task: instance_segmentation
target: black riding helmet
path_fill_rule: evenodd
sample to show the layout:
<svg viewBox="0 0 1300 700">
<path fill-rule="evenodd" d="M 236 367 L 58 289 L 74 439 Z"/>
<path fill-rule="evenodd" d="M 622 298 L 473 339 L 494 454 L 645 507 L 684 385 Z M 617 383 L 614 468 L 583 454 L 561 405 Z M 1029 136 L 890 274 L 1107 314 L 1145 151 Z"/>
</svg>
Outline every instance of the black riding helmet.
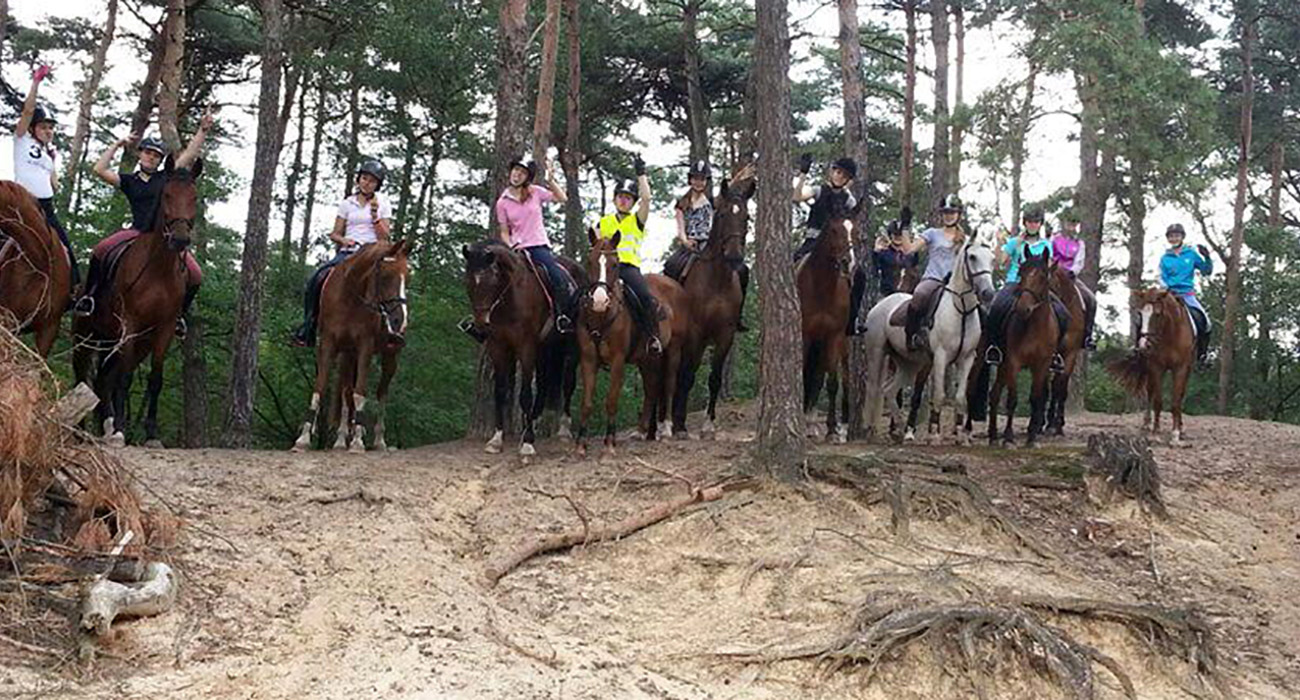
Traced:
<svg viewBox="0 0 1300 700">
<path fill-rule="evenodd" d="M 844 157 L 835 161 L 832 165 L 833 168 L 837 168 L 845 172 L 850 179 L 856 179 L 858 172 L 858 167 L 856 161 L 850 157 Z"/>
<path fill-rule="evenodd" d="M 907 230 L 910 226 L 912 218 L 912 213 L 910 207 L 904 206 L 901 211 L 899 219 L 891 221 L 887 224 L 886 233 L 891 238 L 900 234 Z"/>
<path fill-rule="evenodd" d="M 157 152 L 163 159 L 170 153 L 166 143 L 156 136 L 149 136 L 140 141 L 138 148 L 139 151 L 151 150 Z"/>
<path fill-rule="evenodd" d="M 614 196 L 616 197 L 622 194 L 628 195 L 636 199 L 638 195 L 635 189 L 630 181 L 619 181 L 614 188 Z"/>
<path fill-rule="evenodd" d="M 363 161 L 357 169 L 357 175 L 368 174 L 376 178 L 378 182 L 377 189 L 382 186 L 387 174 L 387 170 L 383 163 L 377 159 L 371 158 Z"/>
<path fill-rule="evenodd" d="M 946 195 L 941 201 L 939 208 L 940 213 L 955 212 L 959 214 L 964 213 L 964 205 L 959 197 L 955 193 Z"/>
<path fill-rule="evenodd" d="M 517 167 L 526 171 L 528 176 L 524 184 L 530 184 L 535 180 L 536 170 L 534 164 L 531 162 L 527 162 L 522 159 L 516 159 L 510 162 L 508 170 L 512 170 Z"/>
<path fill-rule="evenodd" d="M 49 123 L 56 126 L 57 122 L 52 112 L 47 106 L 41 105 L 36 105 L 33 111 L 30 127 L 34 127 L 42 123 Z"/>
<path fill-rule="evenodd" d="M 1025 210 L 1022 216 L 1023 223 L 1043 223 L 1045 220 L 1045 215 L 1044 210 L 1040 207 L 1032 207 Z"/>
<path fill-rule="evenodd" d="M 699 177 L 708 180 L 711 176 L 711 169 L 706 160 L 699 160 L 692 163 L 688 171 L 688 178 Z"/>
<path fill-rule="evenodd" d="M 1167 227 L 1166 233 L 1166 237 L 1176 234 L 1185 238 L 1186 234 L 1184 226 L 1178 222 Z"/>
</svg>

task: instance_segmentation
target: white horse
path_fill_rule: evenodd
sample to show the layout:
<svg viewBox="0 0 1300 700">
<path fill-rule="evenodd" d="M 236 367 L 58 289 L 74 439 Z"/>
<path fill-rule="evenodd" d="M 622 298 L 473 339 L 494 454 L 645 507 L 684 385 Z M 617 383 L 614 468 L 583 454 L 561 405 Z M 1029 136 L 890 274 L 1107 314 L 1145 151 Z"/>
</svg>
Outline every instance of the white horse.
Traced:
<svg viewBox="0 0 1300 700">
<path fill-rule="evenodd" d="M 912 294 L 896 293 L 878 302 L 868 314 L 866 339 L 868 351 L 867 404 L 868 425 L 873 434 L 881 434 L 878 428 L 884 399 L 889 396 L 892 422 L 897 425 L 900 417 L 898 404 L 893 400 L 901 387 L 913 384 L 917 375 L 928 369 L 931 416 L 931 440 L 937 442 L 943 433 L 942 411 L 954 407 L 953 433 L 966 415 L 966 387 L 982 332 L 979 307 L 989 302 L 994 294 L 992 279 L 994 252 L 984 243 L 971 240 L 956 251 L 954 270 L 948 283 L 936 293 L 940 295 L 929 335 L 929 347 L 909 352 L 901 320 Z M 915 409 L 909 419 L 905 440 L 914 440 Z M 947 387 L 950 368 L 956 373 L 955 393 L 949 394 Z M 896 370 L 885 382 L 886 360 L 891 360 Z M 912 404 L 919 405 L 915 396 Z"/>
</svg>

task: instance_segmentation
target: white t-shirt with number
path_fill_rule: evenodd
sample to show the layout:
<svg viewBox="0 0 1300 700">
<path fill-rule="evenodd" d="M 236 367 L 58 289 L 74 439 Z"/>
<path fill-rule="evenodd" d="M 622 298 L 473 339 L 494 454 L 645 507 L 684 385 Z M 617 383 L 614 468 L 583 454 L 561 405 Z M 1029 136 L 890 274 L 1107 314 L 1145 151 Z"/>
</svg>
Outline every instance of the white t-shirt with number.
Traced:
<svg viewBox="0 0 1300 700">
<path fill-rule="evenodd" d="M 52 148 L 42 144 L 29 134 L 14 137 L 14 166 L 15 180 L 38 199 L 47 199 L 53 197 L 52 177 L 55 171 L 55 154 Z"/>
<path fill-rule="evenodd" d="M 371 207 L 369 202 L 361 203 L 357 195 L 352 195 L 341 201 L 337 213 L 337 217 L 343 219 L 346 223 L 344 236 L 353 240 L 362 245 L 374 243 L 378 240 L 371 214 Z M 377 193 L 375 196 L 378 202 L 377 220 L 391 219 L 392 215 L 391 205 L 385 197 Z"/>
</svg>

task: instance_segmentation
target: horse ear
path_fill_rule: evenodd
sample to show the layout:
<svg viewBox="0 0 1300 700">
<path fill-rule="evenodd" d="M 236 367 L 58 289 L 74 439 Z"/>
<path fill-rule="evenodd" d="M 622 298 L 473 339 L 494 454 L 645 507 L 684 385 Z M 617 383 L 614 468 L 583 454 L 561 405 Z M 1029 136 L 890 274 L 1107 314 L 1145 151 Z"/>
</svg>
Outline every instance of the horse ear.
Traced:
<svg viewBox="0 0 1300 700">
<path fill-rule="evenodd" d="M 728 178 L 723 178 L 720 185 L 719 192 L 719 196 L 725 199 L 728 195 L 730 190 L 730 182 Z"/>
<path fill-rule="evenodd" d="M 190 169 L 191 177 L 196 180 L 202 175 L 204 163 L 202 157 L 197 157 Z"/>
<path fill-rule="evenodd" d="M 165 173 L 170 173 L 174 170 L 175 166 L 175 156 L 172 154 L 170 154 L 165 157 L 164 161 L 164 165 L 163 169 Z"/>
<path fill-rule="evenodd" d="M 590 245 L 594 247 L 596 245 L 598 238 L 596 230 L 592 227 L 588 226 L 588 236 Z"/>
<path fill-rule="evenodd" d="M 901 210 L 899 218 L 900 227 L 904 229 L 909 228 L 911 224 L 913 215 L 910 206 L 904 205 Z"/>
<path fill-rule="evenodd" d="M 400 240 L 395 243 L 393 251 L 394 256 L 398 254 L 409 257 L 413 248 L 413 244 L 407 240 Z"/>
<path fill-rule="evenodd" d="M 753 197 L 756 191 L 757 182 L 757 178 L 752 176 L 745 180 L 738 190 L 741 199 L 748 200 Z"/>
</svg>

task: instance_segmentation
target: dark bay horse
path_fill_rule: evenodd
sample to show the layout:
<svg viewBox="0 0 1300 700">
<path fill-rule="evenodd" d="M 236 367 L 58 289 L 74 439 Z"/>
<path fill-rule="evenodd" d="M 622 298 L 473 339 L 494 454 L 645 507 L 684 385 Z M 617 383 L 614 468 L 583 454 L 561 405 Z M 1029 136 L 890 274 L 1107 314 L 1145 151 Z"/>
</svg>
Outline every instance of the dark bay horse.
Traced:
<svg viewBox="0 0 1300 700">
<path fill-rule="evenodd" d="M 1066 401 L 1068 397 L 1070 379 L 1084 350 L 1086 318 L 1086 309 L 1076 282 L 1066 269 L 1058 266 L 1051 272 L 1050 289 L 1061 301 L 1069 313 L 1070 321 L 1065 333 L 1060 337 L 1059 353 L 1063 360 L 1063 369 L 1051 377 L 1047 419 L 1047 429 L 1057 436 L 1064 435 Z"/>
<path fill-rule="evenodd" d="M 688 326 L 688 304 L 686 292 L 675 280 L 659 274 L 646 275 L 646 284 L 654 295 L 664 317 L 658 323 L 662 353 L 653 353 L 648 348 L 648 339 L 638 332 L 626 295 L 627 291 L 618 274 L 619 233 L 608 239 L 599 238 L 594 230 L 589 230 L 590 250 L 587 261 L 587 275 L 592 281 L 582 296 L 577 324 L 577 334 L 583 390 L 580 416 L 575 433 L 578 455 L 586 455 L 586 430 L 593 402 L 597 373 L 601 365 L 609 367 L 610 377 L 605 404 L 606 415 L 605 448 L 612 454 L 616 446 L 616 418 L 626 365 L 630 362 L 639 368 L 645 389 L 640 426 L 647 440 L 655 440 L 659 422 L 665 418 L 676 391 L 684 339 Z"/>
<path fill-rule="evenodd" d="M 36 200 L 20 184 L 0 180 L 0 312 L 8 312 L 16 319 L 17 332 L 33 331 L 37 353 L 47 358 L 57 336 L 61 318 L 66 308 L 71 290 L 70 264 L 64 248 L 53 230 L 49 228 Z"/>
<path fill-rule="evenodd" d="M 1007 392 L 1006 407 L 1007 417 L 1002 439 L 1004 445 L 1014 445 L 1013 421 L 1017 402 L 1016 379 L 1021 369 L 1029 369 L 1032 377 L 1030 399 L 1031 413 L 1026 445 L 1035 446 L 1046 422 L 1047 385 L 1050 378 L 1052 361 L 1058 350 L 1060 327 L 1051 299 L 1050 282 L 1055 266 L 1048 249 L 1039 255 L 1028 254 L 1020 267 L 1020 282 L 1015 294 L 1015 304 L 1006 320 L 1004 359 L 998 366 L 991 392 L 987 390 L 991 373 L 987 363 L 979 362 L 974 370 L 976 380 L 970 383 L 968 402 L 971 408 L 966 423 L 967 430 L 987 409 L 989 442 L 995 446 L 998 440 L 997 421 L 997 405 L 1003 390 Z M 982 343 L 977 357 L 984 357 L 987 343 Z"/>
<path fill-rule="evenodd" d="M 408 322 L 406 291 L 409 273 L 408 258 L 413 248 L 406 240 L 369 244 L 336 266 L 323 283 L 320 300 L 317 372 L 309 412 L 292 450 L 300 451 L 310 447 L 330 373 L 336 363 L 339 368 L 338 390 L 341 412 L 334 449 L 346 449 L 355 453 L 365 453 L 364 428 L 359 419 L 367 404 L 367 382 L 372 358 L 376 353 L 380 356 L 381 374 L 376 394 L 377 409 L 373 429 L 373 450 L 387 450 L 384 423 L 386 401 L 390 383 L 395 373 Z"/>
<path fill-rule="evenodd" d="M 826 439 L 841 443 L 847 439 L 847 426 L 839 426 L 836 411 L 836 397 L 843 391 L 843 414 L 847 418 L 849 402 L 847 377 L 848 338 L 845 332 L 849 315 L 851 272 L 853 263 L 851 257 L 853 220 L 865 202 L 860 202 L 852 211 L 840 207 L 831 215 L 812 250 L 801 264 L 796 278 L 802 318 L 803 358 L 803 409 L 807 415 L 815 408 L 823 385 L 827 388 L 828 401 L 826 425 Z M 816 431 L 813 421 L 807 420 L 810 435 Z"/>
<path fill-rule="evenodd" d="M 190 242 L 198 210 L 197 180 L 204 169 L 202 159 L 197 159 L 191 169 L 176 168 L 169 156 L 160 175 L 165 179 L 154 223 L 131 242 L 110 272 L 109 286 L 92 315 L 74 321 L 74 368 L 79 382 L 89 377 L 93 364 L 103 431 L 111 444 L 125 444 L 126 401 L 135 368 L 149 355 L 153 359 L 147 388 L 146 445 L 162 446 L 158 440 L 157 405 L 162 386 L 166 353 L 174 336 L 176 321 L 180 315 L 188 277 L 184 253 Z"/>
<path fill-rule="evenodd" d="M 676 394 L 673 401 L 673 436 L 687 438 L 686 417 L 690 393 L 706 349 L 712 348 L 707 420 L 702 429 L 702 436 L 709 437 L 716 432 L 716 406 L 722 387 L 724 366 L 731 350 L 742 311 L 743 297 L 737 269 L 744 259 L 744 246 L 749 224 L 748 202 L 755 192 L 755 182 L 751 177 L 738 187 L 724 180 L 714 202 L 714 217 L 706 249 L 694 259 L 682 281 L 688 299 L 689 311 Z"/>
<path fill-rule="evenodd" d="M 520 453 L 524 457 L 535 454 L 535 422 L 545 408 L 564 408 L 557 437 L 567 435 L 572 393 L 576 384 L 576 341 L 573 334 L 563 335 L 554 332 L 550 298 L 539 277 L 539 273 L 523 254 L 496 240 L 489 240 L 462 247 L 466 263 L 465 282 L 473 313 L 471 322 L 475 329 L 486 336 L 485 349 L 493 366 L 495 431 L 485 448 L 488 453 L 501 452 L 508 400 L 518 369 L 521 381 L 519 399 L 523 419 Z M 555 256 L 581 289 L 586 283 L 586 273 L 573 261 L 562 256 Z"/>
<path fill-rule="evenodd" d="M 1171 444 L 1180 445 L 1183 435 L 1183 419 L 1182 408 L 1189 376 L 1195 360 L 1195 330 L 1184 303 L 1166 289 L 1151 288 L 1133 291 L 1134 306 L 1140 310 L 1141 325 L 1136 348 L 1127 355 L 1110 364 L 1109 371 L 1134 396 L 1147 398 L 1148 406 L 1144 416 L 1144 428 L 1150 428 L 1153 434 L 1159 432 L 1163 400 L 1163 379 L 1166 372 L 1172 373 L 1171 410 L 1173 427 Z"/>
</svg>

